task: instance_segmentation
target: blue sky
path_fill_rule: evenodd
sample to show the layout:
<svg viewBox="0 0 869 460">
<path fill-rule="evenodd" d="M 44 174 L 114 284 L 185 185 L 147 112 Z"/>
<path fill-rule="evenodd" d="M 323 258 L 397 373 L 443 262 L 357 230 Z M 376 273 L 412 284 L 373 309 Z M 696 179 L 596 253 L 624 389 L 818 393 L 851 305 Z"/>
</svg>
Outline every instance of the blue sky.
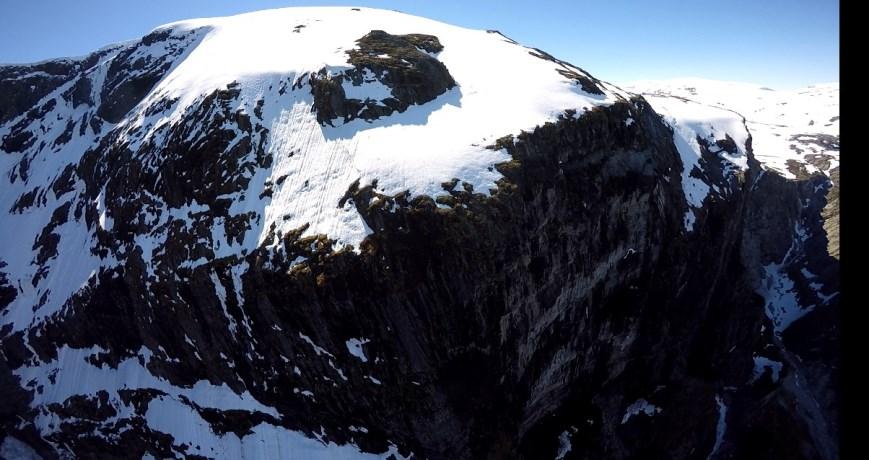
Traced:
<svg viewBox="0 0 869 460">
<path fill-rule="evenodd" d="M 616 82 L 644 79 L 694 77 L 751 82 L 782 89 L 839 80 L 839 1 L 824 0 L 733 0 L 729 1 L 635 0 L 559 1 L 464 0 L 369 1 L 339 2 L 331 1 L 217 0 L 152 0 L 142 1 L 94 0 L 4 0 L 0 2 L 0 63 L 30 62 L 53 57 L 82 55 L 110 43 L 140 37 L 158 25 L 183 19 L 226 15 L 281 6 L 350 5 L 393 9 L 467 27 L 483 29 L 495 28 L 525 45 L 537 47 L 581 67 L 601 79 Z"/>
</svg>

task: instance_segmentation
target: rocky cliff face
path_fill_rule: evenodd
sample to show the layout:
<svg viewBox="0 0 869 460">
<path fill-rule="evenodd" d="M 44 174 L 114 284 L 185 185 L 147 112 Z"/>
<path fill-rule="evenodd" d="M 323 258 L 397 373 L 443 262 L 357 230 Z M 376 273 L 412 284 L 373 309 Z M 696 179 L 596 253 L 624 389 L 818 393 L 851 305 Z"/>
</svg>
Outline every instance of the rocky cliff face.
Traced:
<svg viewBox="0 0 869 460">
<path fill-rule="evenodd" d="M 621 91 L 571 65 L 491 32 L 468 31 L 394 13 L 351 9 L 288 9 L 273 13 L 167 26 L 132 44 L 108 48 L 83 60 L 0 69 L 2 111 L 4 245 L 0 270 L 0 387 L 7 396 L 0 404 L 4 454 L 50 458 L 101 457 L 497 458 L 838 458 L 838 262 L 829 249 L 830 175 L 786 178 L 758 161 L 751 129 L 740 114 L 716 115 L 716 127 L 683 116 L 685 110 Z M 314 49 L 283 69 L 245 60 L 247 39 L 269 34 L 273 48 Z M 258 77 L 213 66 L 200 74 L 210 49 L 228 53 L 233 43 L 241 50 L 236 65 L 249 65 Z"/>
</svg>

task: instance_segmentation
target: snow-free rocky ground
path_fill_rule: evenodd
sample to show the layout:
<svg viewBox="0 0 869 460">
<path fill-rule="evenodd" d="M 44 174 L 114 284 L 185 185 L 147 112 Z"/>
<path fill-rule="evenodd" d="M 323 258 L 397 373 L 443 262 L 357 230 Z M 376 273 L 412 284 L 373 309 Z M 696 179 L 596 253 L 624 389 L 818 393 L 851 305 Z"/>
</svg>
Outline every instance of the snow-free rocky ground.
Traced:
<svg viewBox="0 0 869 460">
<path fill-rule="evenodd" d="M 168 24 L 135 41 L 108 46 L 88 56 L 0 67 L 0 418 L 0 457 L 419 458 L 627 458 L 632 457 L 727 458 L 747 455 L 836 458 L 838 305 L 838 85 L 820 86 L 791 94 L 721 82 L 645 82 L 620 89 L 542 51 L 522 46 L 496 31 L 469 30 L 392 11 L 348 7 L 284 9 Z"/>
</svg>

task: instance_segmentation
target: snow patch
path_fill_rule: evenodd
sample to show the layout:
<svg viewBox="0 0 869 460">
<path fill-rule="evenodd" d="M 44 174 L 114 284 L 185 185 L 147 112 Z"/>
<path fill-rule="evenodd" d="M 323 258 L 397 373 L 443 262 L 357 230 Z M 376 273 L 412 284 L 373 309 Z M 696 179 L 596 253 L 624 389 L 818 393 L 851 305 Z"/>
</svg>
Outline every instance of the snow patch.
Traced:
<svg viewBox="0 0 869 460">
<path fill-rule="evenodd" d="M 713 458 L 720 448 L 723 441 L 727 426 L 726 421 L 727 407 L 720 395 L 716 395 L 715 398 L 718 410 L 718 419 L 716 427 L 716 439 L 712 450 L 707 457 L 707 460 Z"/>
<path fill-rule="evenodd" d="M 555 460 L 563 460 L 570 451 L 571 451 L 572 447 L 571 436 L 577 431 L 576 427 L 571 426 L 568 430 L 563 431 L 559 436 L 559 446 Z"/>
<path fill-rule="evenodd" d="M 798 300 L 794 282 L 788 275 L 783 264 L 770 263 L 764 266 L 760 287 L 758 291 L 765 300 L 765 311 L 768 318 L 772 321 L 775 334 L 780 337 L 781 333 L 795 321 L 814 309 L 814 304 L 806 307 L 801 306 Z"/>
<path fill-rule="evenodd" d="M 370 342 L 370 340 L 365 338 L 360 339 L 352 338 L 346 341 L 346 346 L 350 354 L 356 357 L 363 362 L 367 362 L 368 360 L 367 356 L 366 356 L 362 347 L 365 344 Z"/>
<path fill-rule="evenodd" d="M 381 83 L 369 69 L 365 69 L 362 76 L 363 80 L 363 85 L 356 86 L 350 81 L 346 79 L 341 83 L 344 90 L 346 98 L 351 99 L 358 99 L 364 102 L 370 100 L 379 102 L 385 99 L 392 98 L 392 92 L 391 88 Z M 344 68 L 349 69 L 349 67 Z"/>
<path fill-rule="evenodd" d="M 625 423 L 632 417 L 641 413 L 651 417 L 663 410 L 661 408 L 650 403 L 642 397 L 627 407 L 626 411 L 622 419 L 621 424 Z"/>
<path fill-rule="evenodd" d="M 391 445 L 385 454 L 366 454 L 353 444 L 340 445 L 306 437 L 300 433 L 266 423 L 261 423 L 251 428 L 251 433 L 240 438 L 233 433 L 227 433 L 221 436 L 214 433 L 208 423 L 192 408 L 172 398 L 160 397 L 151 402 L 146 413 L 148 424 L 152 429 L 173 435 L 175 445 L 188 444 L 188 454 L 196 454 L 214 458 L 294 458 L 314 460 L 360 460 L 393 458 L 406 460 L 410 457 L 401 456 L 396 446 Z"/>
<path fill-rule="evenodd" d="M 323 348 L 317 345 L 306 335 L 300 332 L 299 333 L 299 337 L 313 348 L 315 352 L 318 356 L 322 355 L 326 355 L 332 358 L 335 358 L 332 354 Z"/>
<path fill-rule="evenodd" d="M 782 363 L 763 356 L 755 355 L 753 358 L 754 364 L 754 368 L 752 377 L 749 383 L 752 383 L 762 376 L 766 368 L 771 369 L 771 377 L 774 383 L 779 380 L 780 373 L 783 367 Z"/>
</svg>

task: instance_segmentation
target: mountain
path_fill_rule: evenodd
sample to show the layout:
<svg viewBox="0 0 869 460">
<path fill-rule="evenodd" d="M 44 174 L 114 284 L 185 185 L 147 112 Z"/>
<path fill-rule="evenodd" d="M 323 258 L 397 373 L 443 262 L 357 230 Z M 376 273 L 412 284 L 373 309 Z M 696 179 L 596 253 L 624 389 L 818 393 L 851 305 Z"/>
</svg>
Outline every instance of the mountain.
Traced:
<svg viewBox="0 0 869 460">
<path fill-rule="evenodd" d="M 85 57 L 0 67 L 0 392 L 0 455 L 13 458 L 558 458 L 838 458 L 838 133 L 833 100 L 806 95 L 812 125 L 786 107 L 787 123 L 769 128 L 778 99 L 721 98 L 722 92 L 664 84 L 626 91 L 540 50 L 523 46 L 496 31 L 469 30 L 391 11 L 344 7 L 283 9 L 169 24 L 131 42 L 106 47 Z"/>
</svg>

